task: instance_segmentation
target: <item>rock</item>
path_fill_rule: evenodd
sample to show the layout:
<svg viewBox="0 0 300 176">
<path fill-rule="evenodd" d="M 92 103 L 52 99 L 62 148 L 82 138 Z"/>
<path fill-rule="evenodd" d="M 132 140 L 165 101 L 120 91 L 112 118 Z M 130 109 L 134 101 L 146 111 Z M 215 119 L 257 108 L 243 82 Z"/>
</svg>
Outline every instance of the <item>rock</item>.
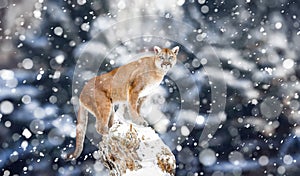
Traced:
<svg viewBox="0 0 300 176">
<path fill-rule="evenodd" d="M 176 161 L 174 156 L 170 150 L 163 142 L 151 127 L 134 126 L 128 123 L 122 123 L 118 122 L 113 125 L 110 129 L 108 134 L 103 136 L 102 140 L 99 145 L 100 159 L 104 164 L 110 171 L 110 175 L 113 176 L 121 175 L 124 176 L 138 176 L 142 175 L 145 176 L 149 175 L 164 176 L 170 176 L 175 175 Z"/>
</svg>

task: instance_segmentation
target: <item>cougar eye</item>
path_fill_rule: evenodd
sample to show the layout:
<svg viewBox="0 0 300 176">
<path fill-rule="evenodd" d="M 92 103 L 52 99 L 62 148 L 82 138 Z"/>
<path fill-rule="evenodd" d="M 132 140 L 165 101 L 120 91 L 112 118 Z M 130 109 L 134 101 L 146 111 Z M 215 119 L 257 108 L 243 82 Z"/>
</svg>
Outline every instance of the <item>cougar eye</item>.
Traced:
<svg viewBox="0 0 300 176">
<path fill-rule="evenodd" d="M 173 56 L 171 56 L 170 55 L 169 60 L 172 60 L 173 58 Z"/>
<path fill-rule="evenodd" d="M 159 56 L 160 59 L 163 60 L 163 56 Z"/>
</svg>

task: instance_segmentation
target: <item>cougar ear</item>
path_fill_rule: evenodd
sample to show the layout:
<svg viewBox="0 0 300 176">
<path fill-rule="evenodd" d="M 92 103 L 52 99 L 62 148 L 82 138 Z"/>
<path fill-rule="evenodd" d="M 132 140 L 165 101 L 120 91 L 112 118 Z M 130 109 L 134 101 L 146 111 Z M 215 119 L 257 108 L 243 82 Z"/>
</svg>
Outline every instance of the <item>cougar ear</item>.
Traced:
<svg viewBox="0 0 300 176">
<path fill-rule="evenodd" d="M 161 48 L 157 46 L 154 46 L 154 51 L 156 55 L 161 52 Z"/>
<path fill-rule="evenodd" d="M 172 48 L 172 52 L 176 55 L 178 54 L 179 50 L 179 46 L 176 46 Z"/>
</svg>

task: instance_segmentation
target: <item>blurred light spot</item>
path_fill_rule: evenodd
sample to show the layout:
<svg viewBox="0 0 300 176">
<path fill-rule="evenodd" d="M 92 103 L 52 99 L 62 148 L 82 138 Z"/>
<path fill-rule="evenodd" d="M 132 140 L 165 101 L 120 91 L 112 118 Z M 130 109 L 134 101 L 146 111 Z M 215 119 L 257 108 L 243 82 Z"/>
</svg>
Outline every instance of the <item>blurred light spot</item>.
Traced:
<svg viewBox="0 0 300 176">
<path fill-rule="evenodd" d="M 19 157 L 19 153 L 16 151 L 14 151 L 10 156 L 10 161 L 13 162 L 17 161 Z"/>
<path fill-rule="evenodd" d="M 275 25 L 276 30 L 277 29 L 281 29 L 282 27 L 282 23 L 280 22 L 276 22 Z"/>
<path fill-rule="evenodd" d="M 294 134 L 298 137 L 300 137 L 300 127 L 298 126 L 293 129 Z"/>
<path fill-rule="evenodd" d="M 273 73 L 273 69 L 269 67 L 265 67 L 264 70 L 270 75 L 274 74 Z"/>
<path fill-rule="evenodd" d="M 33 66 L 33 62 L 30 58 L 26 58 L 22 61 L 22 65 L 24 69 L 31 69 Z"/>
<path fill-rule="evenodd" d="M 288 101 L 289 105 L 289 106 L 291 109 L 296 111 L 297 110 L 300 108 L 300 104 L 298 100 L 291 100 L 289 103 Z"/>
<path fill-rule="evenodd" d="M 200 4 L 203 4 L 207 1 L 205 0 L 198 0 L 199 5 Z"/>
<path fill-rule="evenodd" d="M 48 106 L 44 108 L 44 110 L 47 116 L 56 115 L 56 110 L 57 110 L 55 106 L 55 108 L 52 106 Z"/>
<path fill-rule="evenodd" d="M 271 97 L 267 97 L 260 105 L 260 110 L 262 114 L 265 118 L 272 119 L 276 118 L 281 114 L 282 110 L 282 105 L 279 100 L 276 99 L 278 98 Z"/>
<path fill-rule="evenodd" d="M 231 136 L 237 136 L 238 135 L 238 131 L 235 127 L 231 126 L 230 127 L 229 125 L 228 130 Z"/>
<path fill-rule="evenodd" d="M 43 121 L 41 120 L 34 120 L 30 123 L 29 127 L 31 131 L 35 134 L 43 134 L 44 128 L 45 130 L 45 125 Z"/>
<path fill-rule="evenodd" d="M 57 128 L 55 128 L 51 130 L 48 134 L 48 138 L 50 143 L 54 145 L 61 145 L 64 141 L 65 138 L 64 137 L 59 131 Z"/>
<path fill-rule="evenodd" d="M 261 156 L 258 160 L 258 163 L 262 166 L 266 166 L 269 162 L 269 158 L 266 156 L 265 155 Z"/>
<path fill-rule="evenodd" d="M 36 78 L 37 80 L 41 80 L 42 76 L 41 74 L 38 74 Z"/>
<path fill-rule="evenodd" d="M 88 23 L 83 23 L 81 26 L 81 28 L 82 30 L 87 32 L 88 30 L 89 32 L 90 26 Z"/>
<path fill-rule="evenodd" d="M 214 176 L 224 176 L 224 173 L 220 171 L 216 171 L 211 175 Z"/>
<path fill-rule="evenodd" d="M 23 141 L 21 144 L 21 148 L 25 151 L 28 146 L 28 142 L 27 141 Z"/>
<path fill-rule="evenodd" d="M 13 112 L 14 108 L 13 104 L 9 101 L 6 100 L 2 102 L 0 106 L 0 109 L 3 114 L 11 114 Z"/>
<path fill-rule="evenodd" d="M 23 136 L 28 139 L 29 138 L 32 136 L 31 132 L 26 128 L 25 128 L 22 133 Z"/>
<path fill-rule="evenodd" d="M 4 69 L 0 71 L 1 77 L 3 80 L 10 80 L 14 78 L 14 72 L 10 70 L 8 70 Z"/>
<path fill-rule="evenodd" d="M 237 151 L 234 151 L 230 153 L 228 157 L 230 162 L 234 165 L 240 165 L 244 163 L 245 162 L 244 157 L 242 153 Z"/>
<path fill-rule="evenodd" d="M 15 88 L 18 84 L 18 80 L 15 78 L 11 79 L 6 81 L 6 86 L 10 88 Z"/>
<path fill-rule="evenodd" d="M 32 141 L 31 139 L 31 144 L 33 147 L 37 147 L 40 143 L 38 139 L 33 139 Z"/>
<path fill-rule="evenodd" d="M 209 12 L 209 7 L 207 5 L 203 5 L 201 8 L 201 12 L 205 14 Z"/>
<path fill-rule="evenodd" d="M 26 36 L 24 35 L 20 35 L 19 38 L 19 40 L 24 41 L 26 38 Z"/>
<path fill-rule="evenodd" d="M 0 9 L 4 8 L 8 6 L 8 0 L 0 0 Z"/>
<path fill-rule="evenodd" d="M 59 64 L 62 64 L 63 63 L 65 59 L 64 55 L 60 54 L 62 55 L 59 55 L 55 57 L 55 61 Z"/>
<path fill-rule="evenodd" d="M 71 138 L 75 138 L 76 136 L 76 128 L 73 126 L 71 125 L 68 127 L 72 128 L 66 131 L 72 131 L 69 133 Z"/>
<path fill-rule="evenodd" d="M 286 171 L 286 170 L 284 166 L 280 166 L 277 168 L 277 172 L 280 174 L 284 174 Z"/>
<path fill-rule="evenodd" d="M 184 147 L 178 154 L 177 156 L 178 162 L 185 163 L 183 164 L 188 164 L 193 161 L 193 158 L 194 154 L 192 150 L 187 147 Z"/>
<path fill-rule="evenodd" d="M 258 103 L 257 99 L 252 99 L 251 103 L 254 105 L 258 104 Z"/>
<path fill-rule="evenodd" d="M 55 79 L 59 79 L 61 75 L 61 72 L 57 70 L 54 72 L 54 73 L 52 78 Z"/>
<path fill-rule="evenodd" d="M 49 102 L 53 104 L 55 104 L 57 101 L 57 97 L 53 95 L 49 97 Z"/>
<path fill-rule="evenodd" d="M 11 122 L 10 121 L 6 121 L 4 124 L 6 128 L 7 126 L 7 128 L 11 127 Z"/>
<path fill-rule="evenodd" d="M 200 62 L 197 58 L 194 58 L 192 62 L 192 66 L 195 68 L 198 68 L 199 67 L 201 63 Z"/>
<path fill-rule="evenodd" d="M 196 123 L 199 125 L 203 125 L 205 121 L 205 118 L 203 116 L 199 115 L 198 115 L 196 119 Z"/>
<path fill-rule="evenodd" d="M 44 109 L 40 107 L 39 107 L 35 108 L 35 109 L 33 113 L 36 118 L 41 118 L 45 117 L 46 114 L 45 113 Z"/>
<path fill-rule="evenodd" d="M 9 170 L 5 170 L 3 174 L 3 176 L 9 176 L 10 175 L 10 171 Z"/>
<path fill-rule="evenodd" d="M 199 161 L 205 166 L 209 166 L 213 165 L 216 161 L 217 159 L 214 151 L 210 149 L 205 149 L 201 151 L 199 155 Z"/>
<path fill-rule="evenodd" d="M 35 4 L 35 8 L 37 9 L 41 9 L 42 7 L 42 2 L 38 2 L 36 3 Z"/>
<path fill-rule="evenodd" d="M 45 156 L 44 153 L 40 152 L 39 155 L 39 156 L 44 157 Z"/>
<path fill-rule="evenodd" d="M 213 137 L 213 135 L 211 133 L 206 136 L 210 139 L 214 138 Z"/>
<path fill-rule="evenodd" d="M 283 162 L 287 165 L 289 165 L 293 163 L 293 157 L 290 155 L 285 155 L 283 158 Z"/>
<path fill-rule="evenodd" d="M 70 101 L 72 105 L 78 105 L 79 103 L 79 101 L 78 96 L 72 96 L 71 101 Z"/>
<path fill-rule="evenodd" d="M 283 67 L 287 69 L 289 69 L 293 67 L 294 65 L 294 60 L 290 59 L 285 59 L 283 62 Z"/>
<path fill-rule="evenodd" d="M 202 35 L 200 34 L 199 33 L 196 37 L 197 42 L 198 41 L 202 41 L 203 39 Z"/>
<path fill-rule="evenodd" d="M 122 0 L 118 2 L 117 7 L 122 10 L 123 9 L 127 8 L 126 7 L 126 5 L 124 1 Z"/>
<path fill-rule="evenodd" d="M 77 0 L 77 4 L 80 5 L 84 5 L 86 2 L 86 0 Z"/>
<path fill-rule="evenodd" d="M 72 41 L 69 42 L 69 44 L 72 48 L 73 47 L 76 45 L 76 42 L 72 40 Z"/>
<path fill-rule="evenodd" d="M 110 60 L 110 64 L 113 65 L 115 64 L 115 61 L 114 60 Z"/>
<path fill-rule="evenodd" d="M 201 64 L 204 65 L 207 63 L 207 59 L 206 58 L 202 58 L 200 61 Z"/>
<path fill-rule="evenodd" d="M 54 34 L 58 35 L 56 36 L 61 36 L 63 33 L 63 28 L 62 28 L 58 26 L 59 27 L 55 27 L 54 30 Z"/>
<path fill-rule="evenodd" d="M 18 141 L 21 137 L 22 136 L 18 133 L 14 133 L 12 136 L 12 138 L 14 142 Z"/>
<path fill-rule="evenodd" d="M 187 126 L 182 126 L 181 129 L 181 134 L 184 136 L 188 136 L 190 133 L 190 131 Z"/>
<path fill-rule="evenodd" d="M 182 6 L 185 2 L 185 0 L 177 0 L 177 4 L 178 6 Z"/>
<path fill-rule="evenodd" d="M 176 148 L 176 150 L 180 152 L 182 150 L 182 146 L 181 145 L 177 145 Z"/>
<path fill-rule="evenodd" d="M 265 30 L 264 27 L 260 27 L 259 31 L 262 32 L 266 31 Z"/>
<path fill-rule="evenodd" d="M 39 10 L 35 10 L 34 9 L 33 14 L 34 17 L 39 19 L 40 17 L 41 19 L 41 11 Z"/>
<path fill-rule="evenodd" d="M 31 97 L 28 95 L 24 95 L 21 100 L 24 104 L 29 104 L 31 101 Z"/>
</svg>

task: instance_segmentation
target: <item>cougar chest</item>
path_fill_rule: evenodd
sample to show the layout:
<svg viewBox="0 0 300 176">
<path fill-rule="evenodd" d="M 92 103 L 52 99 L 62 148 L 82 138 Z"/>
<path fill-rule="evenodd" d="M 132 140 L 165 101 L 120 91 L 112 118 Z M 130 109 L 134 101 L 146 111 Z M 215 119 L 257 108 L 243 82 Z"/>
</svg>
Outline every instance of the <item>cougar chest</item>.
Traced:
<svg viewBox="0 0 300 176">
<path fill-rule="evenodd" d="M 152 93 L 154 89 L 155 90 L 160 84 L 161 80 L 154 80 L 156 81 L 151 81 L 151 83 L 146 84 L 142 90 L 139 94 L 139 97 L 144 97 Z"/>
</svg>

